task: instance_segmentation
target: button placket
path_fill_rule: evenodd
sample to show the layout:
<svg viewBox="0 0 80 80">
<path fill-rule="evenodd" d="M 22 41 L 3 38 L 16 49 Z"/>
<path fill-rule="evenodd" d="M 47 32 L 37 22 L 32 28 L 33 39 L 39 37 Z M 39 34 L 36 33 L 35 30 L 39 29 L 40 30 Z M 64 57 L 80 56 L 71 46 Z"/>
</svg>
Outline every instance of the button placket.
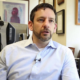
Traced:
<svg viewBox="0 0 80 80">
<path fill-rule="evenodd" d="M 41 65 L 42 57 L 44 54 L 43 54 L 47 47 L 45 47 L 42 51 L 37 54 L 36 59 L 37 59 L 35 63 L 32 68 L 32 70 L 30 76 L 30 80 L 33 80 L 35 76 L 35 78 L 36 78 L 39 72 L 38 73 L 39 69 L 38 71 L 39 67 L 40 63 Z M 40 59 L 41 57 L 41 61 L 38 61 L 38 59 Z"/>
</svg>

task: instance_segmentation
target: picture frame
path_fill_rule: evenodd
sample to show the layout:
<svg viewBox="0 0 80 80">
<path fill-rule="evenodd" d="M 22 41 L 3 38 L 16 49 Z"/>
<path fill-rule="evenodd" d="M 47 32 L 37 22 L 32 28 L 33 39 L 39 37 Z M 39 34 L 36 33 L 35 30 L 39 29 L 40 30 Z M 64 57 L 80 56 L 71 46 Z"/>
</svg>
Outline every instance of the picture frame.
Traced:
<svg viewBox="0 0 80 80">
<path fill-rule="evenodd" d="M 45 0 L 39 0 L 39 4 L 44 3 L 45 3 Z"/>
<path fill-rule="evenodd" d="M 75 8 L 75 23 L 76 25 L 80 25 L 80 0 L 76 0 L 75 5 L 76 5 Z"/>
<path fill-rule="evenodd" d="M 3 20 L 6 22 L 18 23 L 22 24 L 26 24 L 25 17 L 25 4 L 20 3 L 10 2 L 3 1 Z M 18 16 L 14 17 L 13 11 L 14 12 L 15 14 L 16 15 Z M 15 10 L 15 13 L 14 11 Z"/>
<path fill-rule="evenodd" d="M 45 0 L 45 3 L 48 3 L 52 5 L 53 7 L 54 5 L 54 1 L 56 0 Z"/>
<path fill-rule="evenodd" d="M 51 4 L 56 10 L 56 0 L 39 0 L 39 4 L 44 3 L 48 3 Z"/>
<path fill-rule="evenodd" d="M 74 47 L 73 47 L 67 47 L 72 50 L 72 51 L 74 55 L 75 49 Z"/>
<path fill-rule="evenodd" d="M 64 0 L 57 0 L 58 5 L 62 5 L 60 4 L 64 3 Z"/>
<path fill-rule="evenodd" d="M 7 15 L 5 15 L 5 10 L 8 12 L 11 12 L 12 9 L 9 9 L 6 7 L 7 4 L 9 4 L 9 3 L 6 2 L 10 2 L 9 8 L 12 8 L 12 6 L 14 6 L 17 7 L 19 9 L 19 14 L 18 15 L 20 19 L 20 24 L 28 24 L 28 21 L 29 21 L 29 12 L 30 12 L 30 5 L 29 4 L 30 4 L 30 1 L 29 0 L 22 0 L 17 2 L 16 1 L 9 1 L 7 0 L 7 1 L 1 1 L 0 3 L 2 4 L 2 12 L 3 14 L 2 14 L 2 19 L 7 22 L 10 22 L 10 17 L 8 17 L 8 15 L 11 16 L 11 14 L 9 13 L 9 14 L 7 13 Z M 31 33 L 29 32 L 29 28 L 27 27 L 27 40 L 29 38 L 30 35 L 29 35 Z M 7 9 L 4 10 L 4 8 L 3 7 L 7 8 Z M 5 2 L 4 4 L 3 2 Z M 22 12 L 20 10 L 22 10 Z M 21 2 L 23 2 L 21 3 Z M 11 7 L 10 6 L 11 5 Z M 5 16 L 7 16 L 5 17 Z M 26 17 L 28 17 L 26 18 Z M 7 18 L 5 19 L 5 18 Z M 12 5 L 11 4 L 12 4 Z M 22 5 L 22 6 L 21 5 Z M 9 15 L 10 14 L 10 15 Z M 20 15 L 21 15 L 21 16 Z M 8 19 L 8 20 L 7 20 Z M 16 22 L 17 23 L 17 22 Z"/>
<path fill-rule="evenodd" d="M 56 10 L 56 0 L 54 0 L 53 5 L 53 6 Z"/>
<path fill-rule="evenodd" d="M 59 34 L 64 34 L 65 24 L 65 10 L 64 9 L 58 12 L 57 13 L 57 26 L 56 33 Z"/>
</svg>

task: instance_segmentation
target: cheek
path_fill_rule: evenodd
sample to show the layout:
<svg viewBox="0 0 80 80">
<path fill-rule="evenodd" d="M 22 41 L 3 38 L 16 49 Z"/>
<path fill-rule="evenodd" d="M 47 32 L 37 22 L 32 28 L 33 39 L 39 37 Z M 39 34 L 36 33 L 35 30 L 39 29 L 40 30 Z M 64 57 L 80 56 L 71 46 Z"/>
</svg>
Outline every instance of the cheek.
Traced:
<svg viewBox="0 0 80 80">
<path fill-rule="evenodd" d="M 40 32 L 41 28 L 41 25 L 36 23 L 36 24 L 33 25 L 33 28 L 38 32 Z"/>
<path fill-rule="evenodd" d="M 39 28 L 37 28 L 39 27 L 34 25 L 33 27 L 33 31 L 37 32 L 38 34 L 40 32 Z"/>
<path fill-rule="evenodd" d="M 51 33 L 52 35 L 55 31 L 55 28 L 53 27 L 50 28 Z"/>
<path fill-rule="evenodd" d="M 53 29 L 51 29 L 51 34 L 53 34 Z"/>
<path fill-rule="evenodd" d="M 52 32 L 54 31 L 54 27 L 52 25 L 50 28 L 51 33 Z"/>
</svg>

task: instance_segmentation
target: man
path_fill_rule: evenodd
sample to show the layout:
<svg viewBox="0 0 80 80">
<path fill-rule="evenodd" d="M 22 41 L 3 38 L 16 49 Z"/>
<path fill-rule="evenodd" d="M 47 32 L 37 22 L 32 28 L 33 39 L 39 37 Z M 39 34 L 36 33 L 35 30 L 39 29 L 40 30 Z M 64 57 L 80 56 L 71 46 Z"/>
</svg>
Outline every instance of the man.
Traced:
<svg viewBox="0 0 80 80">
<path fill-rule="evenodd" d="M 0 80 L 5 80 L 5 78 L 9 80 L 79 80 L 79 79 L 78 75 L 74 58 L 72 53 L 71 50 L 64 46 L 56 42 L 52 41 L 51 36 L 52 38 L 53 33 L 55 32 L 57 27 L 55 22 L 56 16 L 56 12 L 54 8 L 50 4 L 44 3 L 43 4 L 37 5 L 32 11 L 30 16 L 30 20 L 28 24 L 30 30 L 34 32 L 33 33 L 32 38 L 15 43 L 7 46 L 2 50 L 0 60 Z"/>
</svg>

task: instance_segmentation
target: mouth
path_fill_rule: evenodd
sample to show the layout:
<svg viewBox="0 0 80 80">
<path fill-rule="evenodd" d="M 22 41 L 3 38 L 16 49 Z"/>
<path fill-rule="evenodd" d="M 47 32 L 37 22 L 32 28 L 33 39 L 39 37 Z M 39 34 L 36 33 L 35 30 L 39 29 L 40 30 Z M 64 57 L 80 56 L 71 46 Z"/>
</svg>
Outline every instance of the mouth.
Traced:
<svg viewBox="0 0 80 80">
<path fill-rule="evenodd" d="M 47 34 L 50 32 L 48 31 L 44 31 L 41 33 Z"/>
</svg>

